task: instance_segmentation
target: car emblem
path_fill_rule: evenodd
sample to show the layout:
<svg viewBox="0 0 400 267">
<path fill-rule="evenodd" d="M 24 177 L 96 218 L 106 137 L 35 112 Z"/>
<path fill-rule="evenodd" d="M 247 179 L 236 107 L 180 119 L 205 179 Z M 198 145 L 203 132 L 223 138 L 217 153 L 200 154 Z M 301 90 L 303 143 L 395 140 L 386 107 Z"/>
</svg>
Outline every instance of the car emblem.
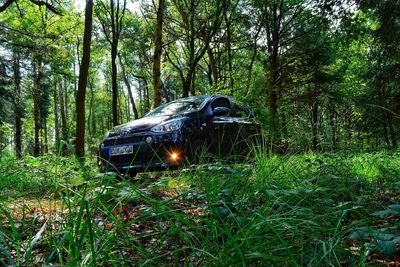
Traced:
<svg viewBox="0 0 400 267">
<path fill-rule="evenodd" d="M 129 134 L 129 130 L 126 130 L 120 133 L 121 138 L 123 136 L 127 136 Z"/>
</svg>

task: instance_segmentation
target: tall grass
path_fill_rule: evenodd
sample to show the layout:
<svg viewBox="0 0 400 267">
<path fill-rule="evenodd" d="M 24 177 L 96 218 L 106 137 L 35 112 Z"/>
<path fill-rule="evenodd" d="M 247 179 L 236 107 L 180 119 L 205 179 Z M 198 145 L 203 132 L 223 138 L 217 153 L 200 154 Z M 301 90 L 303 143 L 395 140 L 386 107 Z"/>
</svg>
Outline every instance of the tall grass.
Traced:
<svg viewBox="0 0 400 267">
<path fill-rule="evenodd" d="M 245 266 L 263 265 L 288 266 L 305 265 L 318 266 L 363 265 L 379 256 L 383 258 L 392 256 L 381 249 L 377 235 L 369 235 L 365 238 L 355 235 L 362 229 L 369 229 L 390 235 L 390 242 L 394 241 L 400 234 L 391 217 L 370 216 L 375 212 L 384 209 L 390 204 L 399 203 L 400 154 L 391 152 L 363 153 L 311 154 L 283 156 L 266 156 L 260 151 L 252 162 L 244 164 L 229 164 L 225 163 L 201 164 L 180 171 L 142 174 L 135 180 L 118 180 L 111 174 L 97 175 L 91 162 L 85 167 L 72 159 L 47 156 L 37 159 L 27 158 L 20 161 L 5 159 L 1 160 L 0 188 L 3 193 L 0 204 L 0 264 L 8 266 L 36 265 L 93 266 L 101 265 L 116 266 L 144 265 L 148 266 L 185 264 L 190 265 Z"/>
</svg>

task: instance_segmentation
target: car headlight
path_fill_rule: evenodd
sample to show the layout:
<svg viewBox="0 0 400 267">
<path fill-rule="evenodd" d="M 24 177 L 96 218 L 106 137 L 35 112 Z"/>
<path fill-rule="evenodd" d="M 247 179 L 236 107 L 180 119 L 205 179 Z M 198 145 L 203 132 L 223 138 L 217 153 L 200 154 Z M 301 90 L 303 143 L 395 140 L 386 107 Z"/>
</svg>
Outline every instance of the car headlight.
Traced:
<svg viewBox="0 0 400 267">
<path fill-rule="evenodd" d="M 152 132 L 160 133 L 161 132 L 169 132 L 174 131 L 180 129 L 183 123 L 183 121 L 182 119 L 178 119 L 176 120 L 172 120 L 162 124 L 155 126 L 152 128 L 151 129 Z"/>
</svg>

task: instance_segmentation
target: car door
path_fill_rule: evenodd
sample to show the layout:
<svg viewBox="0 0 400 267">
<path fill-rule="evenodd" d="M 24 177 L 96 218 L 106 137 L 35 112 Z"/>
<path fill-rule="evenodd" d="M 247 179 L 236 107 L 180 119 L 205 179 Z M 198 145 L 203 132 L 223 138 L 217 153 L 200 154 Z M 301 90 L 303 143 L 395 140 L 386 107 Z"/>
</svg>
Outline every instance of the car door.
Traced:
<svg viewBox="0 0 400 267">
<path fill-rule="evenodd" d="M 231 137 L 234 137 L 231 142 L 232 144 L 232 153 L 237 156 L 247 156 L 253 150 L 255 145 L 257 145 L 255 141 L 259 132 L 259 125 L 254 122 L 252 114 L 249 109 L 242 105 L 233 101 L 231 110 L 229 114 L 230 119 L 233 123 L 233 126 L 231 127 L 233 135 L 235 135 Z"/>
<path fill-rule="evenodd" d="M 232 131 L 235 126 L 231 118 L 225 115 L 221 116 L 216 116 L 212 115 L 210 123 L 208 129 L 208 137 L 211 147 L 213 153 L 218 157 L 225 157 L 229 155 L 231 149 Z M 223 97 L 216 97 L 210 104 L 210 113 L 213 114 L 212 111 L 219 107 L 223 107 L 231 109 L 231 102 L 229 98 Z"/>
<path fill-rule="evenodd" d="M 248 150 L 247 141 L 247 136 L 250 130 L 249 123 L 250 125 L 249 119 L 249 115 L 245 108 L 244 108 L 235 102 L 233 102 L 232 107 L 228 116 L 232 124 L 230 128 L 231 130 L 230 142 L 231 148 L 230 154 L 235 157 L 239 155 L 246 155 Z"/>
</svg>

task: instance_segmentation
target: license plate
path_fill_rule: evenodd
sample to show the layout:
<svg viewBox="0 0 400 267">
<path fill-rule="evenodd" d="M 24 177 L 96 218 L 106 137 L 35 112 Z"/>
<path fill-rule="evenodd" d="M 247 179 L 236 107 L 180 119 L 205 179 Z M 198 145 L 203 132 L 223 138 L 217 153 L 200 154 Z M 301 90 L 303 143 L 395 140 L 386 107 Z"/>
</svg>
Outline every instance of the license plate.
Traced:
<svg viewBox="0 0 400 267">
<path fill-rule="evenodd" d="M 127 146 L 122 146 L 114 147 L 110 148 L 110 155 L 121 155 L 132 154 L 133 152 L 133 145 L 125 145 Z"/>
</svg>

